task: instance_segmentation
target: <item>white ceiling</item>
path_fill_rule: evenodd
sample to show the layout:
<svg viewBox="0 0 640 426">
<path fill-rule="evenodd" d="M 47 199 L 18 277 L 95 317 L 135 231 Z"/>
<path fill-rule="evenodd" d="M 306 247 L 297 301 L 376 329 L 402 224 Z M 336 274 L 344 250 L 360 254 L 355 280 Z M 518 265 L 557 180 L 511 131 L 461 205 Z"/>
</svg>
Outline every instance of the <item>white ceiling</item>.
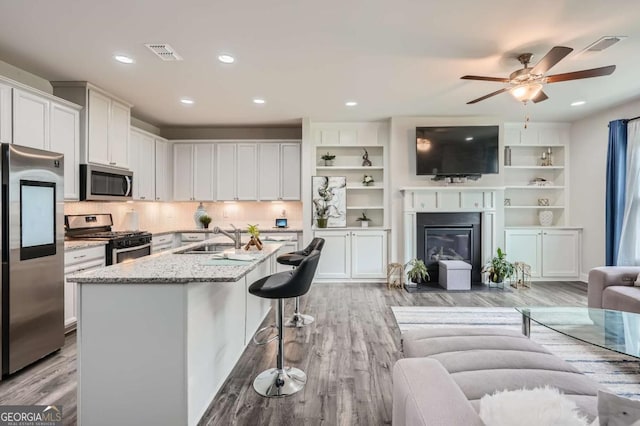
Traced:
<svg viewBox="0 0 640 426">
<path fill-rule="evenodd" d="M 514 57 L 531 51 L 534 63 L 556 44 L 572 47 L 576 50 L 551 70 L 552 74 L 616 64 L 618 68 L 612 76 L 548 85 L 545 90 L 550 99 L 527 107 L 533 121 L 571 121 L 597 111 L 640 97 L 640 3 L 636 0 L 537 0 L 533 1 L 501 0 L 346 0 L 259 0 L 180 0 L 84 0 L 0 0 L 0 59 L 50 80 L 87 80 L 134 104 L 134 115 L 157 125 L 254 125 L 298 123 L 301 117 L 332 121 L 372 120 L 399 115 L 432 116 L 496 115 L 509 120 L 521 120 L 525 109 L 506 93 L 471 106 L 465 102 L 501 88 L 500 83 L 463 81 L 458 77 L 469 74 L 504 77 L 521 66 Z M 150 42 L 170 43 L 183 58 L 183 62 L 162 62 L 143 46 Z M 588 45 L 604 35 L 624 35 L 630 37 L 602 53 L 578 53 Z M 135 57 L 134 65 L 117 64 L 111 57 L 119 52 Z M 216 58 L 222 51 L 234 55 L 238 61 L 230 66 L 219 63 Z M 189 107 L 179 104 L 180 97 L 192 97 L 197 103 Z M 254 97 L 264 97 L 268 101 L 263 107 L 251 103 Z M 569 107 L 571 101 L 587 100 L 583 107 Z M 348 99 L 360 103 L 355 109 L 343 106 Z"/>
</svg>

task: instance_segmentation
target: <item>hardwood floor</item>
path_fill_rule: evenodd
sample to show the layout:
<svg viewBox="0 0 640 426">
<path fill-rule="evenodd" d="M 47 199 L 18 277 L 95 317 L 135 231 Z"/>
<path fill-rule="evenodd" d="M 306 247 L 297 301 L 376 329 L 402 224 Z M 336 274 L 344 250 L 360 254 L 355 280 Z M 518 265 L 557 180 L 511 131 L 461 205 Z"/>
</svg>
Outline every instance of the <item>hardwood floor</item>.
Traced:
<svg viewBox="0 0 640 426">
<path fill-rule="evenodd" d="M 315 317 L 315 324 L 301 329 L 285 329 L 285 364 L 300 368 L 307 373 L 308 381 L 304 391 L 290 397 L 278 399 L 268 399 L 257 396 L 252 387 L 253 378 L 262 371 L 275 365 L 275 343 L 260 347 L 250 344 L 201 421 L 202 425 L 379 425 L 391 423 L 392 394 L 391 368 L 399 356 L 399 334 L 389 306 L 455 306 L 586 305 L 586 284 L 574 282 L 534 283 L 533 289 L 468 293 L 426 293 L 410 294 L 403 290 L 388 290 L 384 284 L 315 284 L 308 295 L 301 299 L 303 311 Z M 0 404 L 62 404 L 66 424 L 76 424 L 76 352 L 75 333 L 68 335 L 63 349 L 0 383 Z M 264 323 L 274 322 L 271 314 Z M 288 303 L 287 312 L 291 312 L 292 306 Z"/>
</svg>

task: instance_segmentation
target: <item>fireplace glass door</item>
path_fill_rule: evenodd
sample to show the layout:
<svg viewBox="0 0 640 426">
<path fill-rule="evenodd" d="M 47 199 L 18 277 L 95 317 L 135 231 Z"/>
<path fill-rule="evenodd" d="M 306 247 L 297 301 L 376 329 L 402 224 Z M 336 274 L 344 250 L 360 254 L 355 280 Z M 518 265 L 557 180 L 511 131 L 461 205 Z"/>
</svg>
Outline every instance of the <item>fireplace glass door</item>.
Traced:
<svg viewBox="0 0 640 426">
<path fill-rule="evenodd" d="M 472 227 L 427 227 L 425 229 L 425 260 L 428 265 L 436 264 L 441 260 L 459 260 L 471 263 L 472 258 L 473 236 L 473 231 Z"/>
</svg>

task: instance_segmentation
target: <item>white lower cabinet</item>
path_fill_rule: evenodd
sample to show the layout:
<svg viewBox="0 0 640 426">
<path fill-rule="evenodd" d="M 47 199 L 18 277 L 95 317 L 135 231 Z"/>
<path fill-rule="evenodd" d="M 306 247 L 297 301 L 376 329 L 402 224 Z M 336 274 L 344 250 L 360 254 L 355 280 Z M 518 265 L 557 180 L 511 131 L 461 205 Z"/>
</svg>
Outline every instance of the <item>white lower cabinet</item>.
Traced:
<svg viewBox="0 0 640 426">
<path fill-rule="evenodd" d="M 516 228 L 505 230 L 505 251 L 510 262 L 524 262 L 531 266 L 531 277 L 545 279 L 564 278 L 579 279 L 580 263 L 580 230 L 576 229 L 536 228 Z"/>
<path fill-rule="evenodd" d="M 153 236 L 152 240 L 152 244 L 151 253 L 154 254 L 163 251 L 171 249 L 178 246 L 175 243 L 175 238 L 173 233 L 166 234 L 157 236 Z"/>
<path fill-rule="evenodd" d="M 77 284 L 72 282 L 67 282 L 67 276 L 80 272 L 105 267 L 105 245 L 83 249 L 65 251 L 64 260 L 64 273 L 65 277 L 64 298 L 64 310 L 65 330 L 74 329 L 77 321 Z"/>
<path fill-rule="evenodd" d="M 316 279 L 375 279 L 386 278 L 387 254 L 387 232 L 380 230 L 364 230 L 360 231 L 315 231 L 315 237 L 325 238 L 325 244 L 320 259 L 316 275 Z"/>
</svg>

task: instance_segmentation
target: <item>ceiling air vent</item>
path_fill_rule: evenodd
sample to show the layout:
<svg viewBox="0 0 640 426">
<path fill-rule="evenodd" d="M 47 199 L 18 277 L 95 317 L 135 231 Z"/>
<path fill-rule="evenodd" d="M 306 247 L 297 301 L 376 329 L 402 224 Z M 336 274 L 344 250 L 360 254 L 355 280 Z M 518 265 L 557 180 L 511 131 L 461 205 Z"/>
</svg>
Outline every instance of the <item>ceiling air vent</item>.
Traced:
<svg viewBox="0 0 640 426">
<path fill-rule="evenodd" d="M 600 52 L 625 39 L 628 36 L 604 36 L 599 39 L 585 48 L 582 52 Z"/>
<path fill-rule="evenodd" d="M 174 51 L 175 50 L 169 45 L 165 43 L 149 43 L 144 45 L 153 52 L 157 56 L 164 61 L 180 61 L 184 59 Z"/>
</svg>

